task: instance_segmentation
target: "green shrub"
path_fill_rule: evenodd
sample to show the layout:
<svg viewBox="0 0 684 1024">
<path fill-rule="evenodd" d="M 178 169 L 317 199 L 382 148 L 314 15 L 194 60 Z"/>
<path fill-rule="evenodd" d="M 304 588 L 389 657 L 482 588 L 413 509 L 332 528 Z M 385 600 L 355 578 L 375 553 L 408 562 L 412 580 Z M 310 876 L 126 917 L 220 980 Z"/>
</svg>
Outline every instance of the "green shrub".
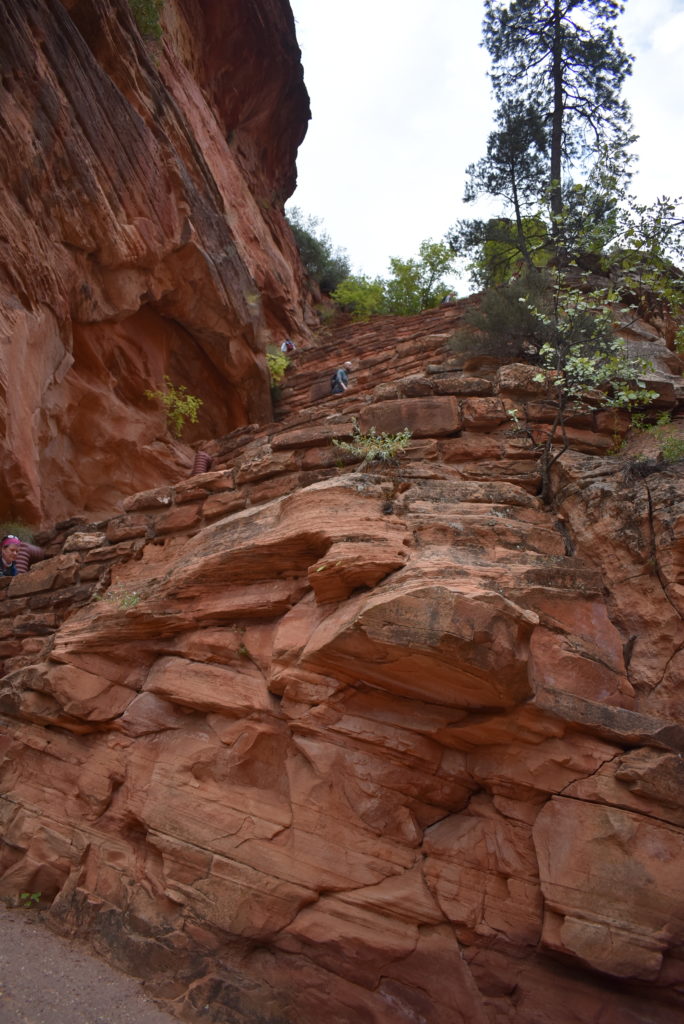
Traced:
<svg viewBox="0 0 684 1024">
<path fill-rule="evenodd" d="M 184 427 L 186 419 L 191 423 L 197 423 L 199 409 L 203 403 L 201 399 L 188 393 L 184 385 L 175 386 L 167 375 L 164 375 L 165 390 L 145 390 L 145 395 L 148 399 L 160 401 L 165 408 L 169 427 L 176 437 L 180 437 Z"/>
<path fill-rule="evenodd" d="M 144 39 L 156 40 L 161 37 L 162 31 L 160 17 L 164 4 L 164 0 L 128 0 L 131 11 L 137 26 Z"/>
<path fill-rule="evenodd" d="M 131 591 L 126 589 L 121 583 L 113 586 L 103 594 L 97 596 L 97 600 L 113 604 L 123 610 L 128 610 L 136 607 L 143 595 L 137 591 Z"/>
<path fill-rule="evenodd" d="M 316 217 L 305 216 L 299 208 L 293 206 L 286 213 L 302 262 L 308 275 L 316 281 L 323 293 L 330 294 L 349 274 L 351 268 L 349 259 L 345 251 L 334 247 L 328 234 L 319 230 L 320 221 Z"/>
<path fill-rule="evenodd" d="M 662 441 L 661 451 L 663 458 L 667 463 L 678 461 L 684 458 L 684 438 L 670 435 Z"/>
<path fill-rule="evenodd" d="M 504 285 L 487 289 L 482 295 L 479 307 L 466 313 L 465 320 L 466 325 L 449 344 L 449 348 L 463 357 L 474 356 L 492 356 L 508 360 L 535 359 L 541 347 L 549 338 L 551 334 L 550 326 L 540 323 L 538 311 L 548 314 L 552 308 L 551 285 L 545 272 L 530 271 Z"/>
<path fill-rule="evenodd" d="M 341 441 L 333 438 L 333 445 L 361 460 L 361 467 L 374 462 L 392 463 L 407 448 L 412 436 L 411 432 L 407 427 L 397 434 L 390 434 L 385 432 L 378 434 L 373 426 L 367 434 L 361 433 L 358 423 L 354 421 L 352 437 L 351 441 Z"/>
<path fill-rule="evenodd" d="M 645 433 L 653 436 L 659 445 L 661 458 L 667 463 L 675 462 L 684 458 L 684 438 L 671 433 L 666 429 L 671 423 L 671 413 L 667 411 L 660 414 L 654 423 L 648 423 L 646 414 L 633 414 L 631 418 L 632 429 L 639 433 Z"/>
<path fill-rule="evenodd" d="M 632 429 L 640 433 L 659 433 L 660 429 L 670 424 L 671 420 L 671 414 L 668 410 L 659 414 L 654 423 L 649 417 L 647 413 L 631 413 L 631 425 Z"/>
<path fill-rule="evenodd" d="M 25 909 L 33 908 L 39 905 L 42 894 L 40 891 L 34 892 L 28 891 L 24 891 L 19 894 L 19 905 Z"/>
<path fill-rule="evenodd" d="M 287 369 L 290 364 L 290 361 L 285 354 L 278 351 L 267 351 L 266 355 L 266 359 L 270 375 L 271 385 L 275 388 L 283 379 Z"/>
<path fill-rule="evenodd" d="M 566 429 L 567 418 L 576 408 L 627 409 L 648 405 L 657 396 L 656 392 L 648 389 L 643 377 L 649 365 L 644 360 L 631 359 L 625 341 L 613 332 L 614 305 L 618 295 L 610 288 L 591 287 L 588 273 L 580 273 L 579 288 L 571 285 L 577 274 L 568 276 L 560 266 L 554 272 L 534 270 L 503 287 L 492 291 L 492 305 L 483 304 L 480 314 L 472 322 L 482 342 L 508 358 L 515 357 L 516 348 L 522 357 L 539 364 L 540 370 L 531 378 L 549 389 L 548 403 L 554 411 L 551 427 L 541 447 L 540 468 L 542 481 L 541 496 L 546 505 L 551 502 L 551 469 L 571 444 Z"/>
<path fill-rule="evenodd" d="M 321 325 L 326 328 L 334 321 L 337 313 L 337 307 L 333 305 L 320 303 L 316 305 L 314 309 Z M 319 339 L 323 333 L 319 331 Z"/>
</svg>

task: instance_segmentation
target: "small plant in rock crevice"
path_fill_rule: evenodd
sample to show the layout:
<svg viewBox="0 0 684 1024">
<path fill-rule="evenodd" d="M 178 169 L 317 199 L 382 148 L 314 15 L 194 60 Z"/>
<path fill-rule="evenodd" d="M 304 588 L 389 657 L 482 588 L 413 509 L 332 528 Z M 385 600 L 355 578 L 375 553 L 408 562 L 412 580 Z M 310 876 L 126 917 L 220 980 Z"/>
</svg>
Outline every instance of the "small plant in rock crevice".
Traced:
<svg viewBox="0 0 684 1024">
<path fill-rule="evenodd" d="M 20 906 L 26 909 L 37 907 L 40 902 L 42 894 L 40 891 L 34 892 L 28 891 L 24 891 L 19 894 L 19 900 Z"/>
<path fill-rule="evenodd" d="M 671 435 L 664 439 L 661 448 L 662 455 L 665 462 L 670 463 L 684 459 L 684 438 L 673 436 Z"/>
<path fill-rule="evenodd" d="M 166 374 L 164 380 L 164 390 L 146 390 L 145 395 L 148 399 L 160 401 L 166 411 L 167 420 L 169 427 L 176 437 L 180 437 L 184 428 L 186 420 L 192 423 L 197 423 L 199 410 L 203 403 L 202 399 L 187 392 L 187 388 L 183 385 L 175 386 Z"/>
<path fill-rule="evenodd" d="M 129 610 L 137 606 L 142 598 L 141 592 L 126 589 L 121 585 L 115 585 L 109 589 L 106 593 L 98 595 L 97 600 L 114 604 L 119 608 L 123 610 Z"/>
<path fill-rule="evenodd" d="M 632 429 L 638 433 L 652 435 L 660 447 L 659 456 L 665 463 L 672 463 L 684 459 L 684 438 L 670 432 L 668 428 L 671 424 L 671 412 L 663 412 L 658 417 L 655 423 L 648 424 L 645 414 L 636 414 L 632 416 Z"/>
<path fill-rule="evenodd" d="M 606 455 L 611 456 L 618 455 L 624 447 L 625 443 L 625 439 L 618 433 L 613 433 L 611 437 L 612 442 L 611 447 L 607 450 Z"/>
<path fill-rule="evenodd" d="M 412 433 L 407 427 L 395 434 L 384 432 L 378 434 L 375 428 L 371 427 L 368 433 L 363 434 L 354 418 L 352 436 L 351 441 L 332 440 L 333 445 L 361 460 L 361 468 L 372 463 L 381 463 L 390 464 L 394 463 L 399 455 L 405 451 L 412 437 Z"/>
<path fill-rule="evenodd" d="M 285 354 L 273 351 L 267 351 L 266 356 L 267 365 L 269 370 L 271 385 L 275 387 L 281 383 L 290 364 L 290 361 Z"/>
</svg>

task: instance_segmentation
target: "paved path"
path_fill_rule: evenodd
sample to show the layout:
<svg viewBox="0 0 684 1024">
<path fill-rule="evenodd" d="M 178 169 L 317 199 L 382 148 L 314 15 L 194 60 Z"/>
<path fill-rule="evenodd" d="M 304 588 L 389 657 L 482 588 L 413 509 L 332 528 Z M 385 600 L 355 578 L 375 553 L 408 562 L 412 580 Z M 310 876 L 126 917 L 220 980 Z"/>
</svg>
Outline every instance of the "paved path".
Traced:
<svg viewBox="0 0 684 1024">
<path fill-rule="evenodd" d="M 139 982 L 113 968 L 95 956 L 82 944 L 54 934 L 41 922 L 40 911 L 7 908 L 0 903 L 0 1024 L 178 1024 L 178 1019 L 158 1008 L 144 993 Z"/>
</svg>

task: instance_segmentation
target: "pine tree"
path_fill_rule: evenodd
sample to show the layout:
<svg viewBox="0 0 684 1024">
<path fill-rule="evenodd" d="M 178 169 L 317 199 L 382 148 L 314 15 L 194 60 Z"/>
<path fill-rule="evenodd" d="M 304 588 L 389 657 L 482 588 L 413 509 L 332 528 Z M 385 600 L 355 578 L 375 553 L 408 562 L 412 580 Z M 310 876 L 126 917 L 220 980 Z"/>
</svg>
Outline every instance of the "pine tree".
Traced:
<svg viewBox="0 0 684 1024">
<path fill-rule="evenodd" d="M 504 100 L 497 113 L 497 129 L 489 134 L 486 156 L 465 170 L 468 177 L 464 197 L 464 202 L 472 202 L 483 193 L 501 198 L 513 211 L 514 225 L 507 227 L 506 222 L 498 218 L 483 225 L 482 241 L 503 243 L 504 253 L 511 242 L 529 268 L 533 265 L 529 233 L 525 218 L 532 208 L 537 206 L 544 189 L 545 159 L 548 138 L 542 118 L 536 108 L 516 99 Z"/>
<path fill-rule="evenodd" d="M 515 99 L 535 108 L 544 119 L 549 134 L 548 163 L 551 214 L 556 223 L 563 213 L 563 186 L 566 169 L 608 145 L 614 154 L 625 149 L 633 139 L 628 105 L 620 96 L 621 87 L 631 71 L 632 57 L 626 54 L 615 30 L 615 22 L 625 5 L 614 0 L 485 0 L 484 43 L 493 60 L 492 81 L 496 98 L 502 105 Z"/>
</svg>

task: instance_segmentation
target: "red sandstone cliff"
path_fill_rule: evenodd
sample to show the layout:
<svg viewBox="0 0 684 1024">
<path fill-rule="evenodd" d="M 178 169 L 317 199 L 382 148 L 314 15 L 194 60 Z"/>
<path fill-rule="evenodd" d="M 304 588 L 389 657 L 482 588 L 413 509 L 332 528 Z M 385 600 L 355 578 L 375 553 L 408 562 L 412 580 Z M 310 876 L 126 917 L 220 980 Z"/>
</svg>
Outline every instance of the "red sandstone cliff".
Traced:
<svg viewBox="0 0 684 1024">
<path fill-rule="evenodd" d="M 0 461 L 0 516 L 44 524 L 83 510 L 93 517 L 114 511 L 126 495 L 187 471 L 193 452 L 170 437 L 162 413 L 143 393 L 160 387 L 165 374 L 204 400 L 199 424 L 184 440 L 213 435 L 272 417 L 263 351 L 268 342 L 303 329 L 305 314 L 295 250 L 281 210 L 295 183 L 295 156 L 310 114 L 288 0 L 203 0 L 165 0 L 161 42 L 144 43 L 123 0 L 17 0 L 0 5 L 0 416 L 4 433 Z"/>
<path fill-rule="evenodd" d="M 684 1012 L 684 730 L 682 462 L 634 468 L 629 417 L 590 409 L 578 412 L 569 428 L 571 447 L 554 467 L 552 507 L 540 503 L 538 451 L 512 428 L 506 409 L 524 408 L 540 437 L 554 414 L 532 366 L 462 368 L 445 348 L 463 317 L 463 304 L 411 318 L 382 320 L 346 330 L 298 356 L 283 393 L 280 423 L 242 428 L 212 442 L 213 471 L 128 497 L 123 512 L 104 523 L 72 522 L 41 537 L 53 556 L 13 581 L 0 581 L 0 654 L 5 660 L 0 695 L 0 896 L 42 891 L 54 926 L 84 935 L 185 1017 L 232 1024 L 678 1024 Z M 354 415 L 365 429 L 414 431 L 407 457 L 385 472 L 357 470 L 330 441 L 350 436 Z M 632 338 L 654 356 L 657 409 L 674 412 L 672 430 L 682 437 L 682 387 L 674 356 L 646 324 Z M 319 396 L 341 346 L 356 362 L 353 387 L 342 399 Z"/>
<path fill-rule="evenodd" d="M 289 6 L 282 0 L 165 0 L 162 44 L 144 45 L 122 0 L 23 0 L 0 7 L 1 362 L 5 512 L 50 524 L 39 539 L 51 556 L 0 588 L 0 897 L 40 891 L 54 927 L 82 934 L 187 1019 L 247 1024 L 677 1024 L 684 1014 L 684 720 L 683 463 L 635 465 L 628 417 L 585 408 L 569 423 L 570 448 L 553 468 L 553 505 L 540 502 L 538 451 L 512 428 L 507 410 L 524 407 L 538 441 L 554 413 L 530 366 L 458 366 L 448 348 L 468 304 L 346 329 L 299 350 L 272 423 L 262 348 L 280 333 L 304 331 L 305 311 L 283 210 L 308 112 Z M 174 444 L 143 394 L 166 374 L 204 399 L 201 422 L 188 439 L 206 438 L 215 468 L 187 479 L 190 448 Z M 414 431 L 407 457 L 387 472 L 359 472 L 330 441 L 350 436 L 354 416 L 365 429 Z M 672 432 L 683 434 L 681 366 L 657 330 L 637 323 L 629 340 L 654 362 L 658 409 L 674 413 Z M 357 362 L 351 391 L 338 400 L 325 396 L 327 376 L 342 349 Z"/>
</svg>

